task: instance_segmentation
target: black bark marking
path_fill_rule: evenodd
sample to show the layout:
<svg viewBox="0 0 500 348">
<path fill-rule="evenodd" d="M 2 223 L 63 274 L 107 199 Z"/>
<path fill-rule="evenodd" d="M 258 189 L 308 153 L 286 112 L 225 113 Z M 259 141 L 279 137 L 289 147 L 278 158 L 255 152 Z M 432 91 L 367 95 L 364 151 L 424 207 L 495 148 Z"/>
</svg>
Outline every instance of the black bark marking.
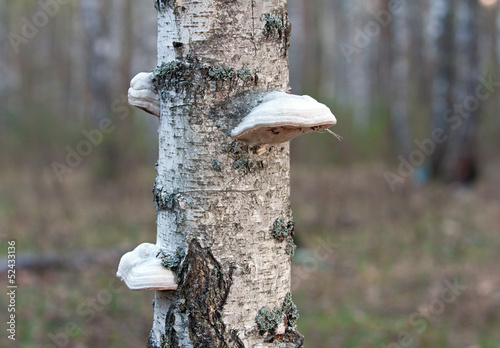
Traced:
<svg viewBox="0 0 500 348">
<path fill-rule="evenodd" d="M 153 333 L 152 330 L 148 339 L 147 346 L 147 348 L 161 348 L 159 347 L 155 344 L 153 336 Z"/>
<path fill-rule="evenodd" d="M 161 348 L 180 348 L 177 337 L 177 333 L 174 327 L 175 323 L 174 306 L 171 306 L 168 311 L 165 320 L 165 334 L 162 334 L 161 339 Z"/>
<path fill-rule="evenodd" d="M 158 185 L 155 183 L 152 189 L 156 210 L 159 211 L 173 210 L 178 205 L 177 202 L 176 195 L 173 193 L 166 192 L 163 187 Z"/>
<path fill-rule="evenodd" d="M 236 348 L 245 348 L 244 344 L 243 343 L 240 339 L 237 334 L 239 332 L 236 330 L 231 330 L 231 337 L 229 341 L 232 345 L 229 347 Z"/>
<path fill-rule="evenodd" d="M 202 248 L 196 239 L 191 241 L 187 255 L 181 267 L 179 276 L 178 297 L 185 299 L 184 303 L 178 305 L 181 312 L 187 313 L 190 338 L 194 347 L 230 347 L 228 342 L 231 337 L 227 337 L 225 325 L 222 320 L 222 312 L 228 296 L 232 282 L 233 265 L 225 273 L 221 265 L 214 257 L 209 248 Z"/>
</svg>

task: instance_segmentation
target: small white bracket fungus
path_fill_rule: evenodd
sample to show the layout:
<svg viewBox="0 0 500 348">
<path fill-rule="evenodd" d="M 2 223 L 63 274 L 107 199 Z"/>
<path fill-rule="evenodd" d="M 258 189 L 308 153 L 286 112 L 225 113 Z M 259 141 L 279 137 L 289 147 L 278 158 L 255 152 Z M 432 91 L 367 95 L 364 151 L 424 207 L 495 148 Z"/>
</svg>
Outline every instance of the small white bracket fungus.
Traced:
<svg viewBox="0 0 500 348">
<path fill-rule="evenodd" d="M 133 106 L 142 109 L 147 112 L 159 117 L 160 113 L 160 98 L 157 90 L 152 81 L 153 77 L 153 73 L 141 72 L 132 79 L 130 83 L 130 87 L 128 91 L 128 103 Z"/>
<path fill-rule="evenodd" d="M 287 142 L 296 137 L 303 134 L 324 130 L 336 124 L 336 119 L 327 106 L 318 102 L 313 98 L 309 96 L 301 96 L 289 94 L 282 92 L 274 91 L 263 97 L 262 103 L 253 109 L 241 122 L 238 126 L 231 131 L 231 137 L 235 139 L 246 143 L 252 146 L 277 144 Z"/>
<path fill-rule="evenodd" d="M 128 288 L 132 290 L 176 290 L 177 286 L 175 279 L 175 275 L 171 270 L 166 268 L 161 265 L 161 259 L 156 257 L 161 253 L 160 248 L 156 245 L 148 243 L 143 243 L 136 247 L 134 250 L 123 255 L 118 266 L 117 277 L 124 281 Z"/>
</svg>

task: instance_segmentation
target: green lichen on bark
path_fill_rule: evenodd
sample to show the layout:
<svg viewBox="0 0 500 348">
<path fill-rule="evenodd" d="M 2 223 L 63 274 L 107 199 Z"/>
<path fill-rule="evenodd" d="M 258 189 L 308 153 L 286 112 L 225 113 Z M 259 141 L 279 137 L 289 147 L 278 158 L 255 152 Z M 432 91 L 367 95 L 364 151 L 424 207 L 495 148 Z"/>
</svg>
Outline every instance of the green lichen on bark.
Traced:
<svg viewBox="0 0 500 348">
<path fill-rule="evenodd" d="M 253 76 L 251 72 L 247 67 L 243 67 L 242 69 L 237 70 L 237 75 L 240 79 L 244 81 L 248 79 L 251 79 Z"/>
<path fill-rule="evenodd" d="M 177 270 L 185 255 L 185 252 L 183 248 L 179 247 L 178 247 L 175 252 L 174 254 L 169 254 L 161 253 L 160 257 L 161 259 L 161 265 L 166 268 L 170 269 L 175 272 Z"/>
<path fill-rule="evenodd" d="M 208 74 L 212 79 L 219 80 L 227 81 L 232 79 L 235 75 L 235 73 L 233 69 L 229 67 L 212 67 L 208 72 Z"/>
<path fill-rule="evenodd" d="M 285 248 L 285 250 L 286 254 L 290 256 L 290 257 L 294 257 L 293 256 L 297 247 L 294 242 L 292 237 L 289 237 L 288 243 L 287 244 Z"/>
<path fill-rule="evenodd" d="M 296 326 L 296 322 L 299 318 L 300 317 L 297 306 L 294 303 L 292 299 L 292 295 L 289 291 L 285 297 L 282 306 L 282 311 L 284 318 L 285 324 L 290 327 L 295 328 Z"/>
<path fill-rule="evenodd" d="M 238 141 L 232 141 L 231 143 L 225 144 L 223 146 L 223 151 L 230 154 L 238 155 L 244 153 L 249 153 L 249 146 Z"/>
<path fill-rule="evenodd" d="M 216 171 L 221 171 L 221 165 L 219 160 L 215 158 L 211 159 L 212 168 Z"/>
<path fill-rule="evenodd" d="M 160 93 L 160 94 L 164 99 L 166 97 L 165 92 L 166 89 L 175 87 L 178 88 L 182 86 L 191 82 L 193 78 L 194 70 L 192 64 L 177 60 L 168 62 L 164 62 L 158 66 L 152 71 L 153 75 L 153 83 L 156 88 Z"/>
<path fill-rule="evenodd" d="M 155 206 L 157 211 L 173 210 L 176 207 L 177 203 L 176 195 L 174 193 L 168 192 L 162 187 L 155 184 L 152 189 L 154 197 Z"/>
<path fill-rule="evenodd" d="M 236 169 L 247 169 L 249 165 L 249 160 L 243 157 L 239 157 L 234 163 L 235 170 Z"/>
<path fill-rule="evenodd" d="M 255 319 L 260 335 L 262 336 L 266 334 L 265 342 L 269 342 L 280 341 L 284 343 L 290 343 L 294 345 L 290 347 L 302 347 L 303 341 L 303 337 L 296 329 L 296 322 L 299 317 L 297 306 L 293 302 L 291 293 L 288 292 L 283 301 L 281 307 L 275 307 L 271 309 L 268 307 L 264 307 L 260 309 Z M 284 333 L 277 334 L 276 329 L 283 323 L 285 326 L 285 332 Z"/>
<path fill-rule="evenodd" d="M 278 307 L 271 309 L 267 307 L 262 307 L 259 311 L 255 319 L 255 321 L 259 330 L 259 333 L 261 336 L 267 333 L 274 335 L 279 324 L 283 322 L 283 316 L 282 309 Z"/>
<path fill-rule="evenodd" d="M 275 33 L 279 33 L 280 38 L 284 31 L 285 31 L 286 27 L 283 23 L 283 22 L 279 17 L 269 14 L 267 14 L 264 19 L 265 23 L 264 25 L 265 31 L 266 36 L 269 36 Z"/>
<path fill-rule="evenodd" d="M 281 242 L 285 240 L 288 236 L 293 236 L 294 227 L 294 223 L 292 219 L 287 222 L 284 218 L 279 217 L 281 218 L 278 218 L 274 221 L 273 226 L 270 232 L 274 239 L 275 239 L 279 242 Z"/>
</svg>

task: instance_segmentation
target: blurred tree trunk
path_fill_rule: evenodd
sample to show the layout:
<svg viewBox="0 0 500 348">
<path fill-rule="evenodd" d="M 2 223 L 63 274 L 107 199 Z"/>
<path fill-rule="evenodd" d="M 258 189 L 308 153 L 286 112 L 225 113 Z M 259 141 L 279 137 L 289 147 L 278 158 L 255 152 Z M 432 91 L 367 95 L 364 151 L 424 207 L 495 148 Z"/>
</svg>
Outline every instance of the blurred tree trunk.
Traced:
<svg viewBox="0 0 500 348">
<path fill-rule="evenodd" d="M 392 125 L 396 140 L 396 145 L 400 154 L 406 157 L 409 154 L 411 146 L 411 137 L 408 118 L 408 96 L 409 74 L 409 46 L 410 36 L 408 28 L 408 20 L 409 6 L 406 2 L 402 4 L 397 12 L 393 13 L 392 30 L 392 51 L 393 55 L 391 76 L 392 86 L 392 91 L 390 100 Z"/>
<path fill-rule="evenodd" d="M 90 67 L 87 63 L 88 47 L 85 47 L 85 38 L 86 34 L 84 29 L 83 20 L 84 7 L 80 6 L 75 6 L 72 8 L 71 19 L 71 34 L 73 44 L 69 46 L 70 76 L 71 83 L 69 87 L 69 103 L 72 113 L 79 118 L 82 119 L 88 114 L 89 105 L 88 101 L 90 97 L 87 92 L 87 78 Z"/>
<path fill-rule="evenodd" d="M 292 327 L 295 312 L 289 302 L 291 257 L 293 246 L 291 231 L 283 241 L 274 240 L 271 233 L 275 221 L 282 222 L 290 229 L 292 221 L 289 199 L 289 144 L 282 144 L 259 156 L 249 147 L 234 141 L 228 135 L 254 103 L 257 92 L 272 88 L 284 91 L 289 90 L 288 71 L 288 48 L 290 28 L 284 0 L 257 1 L 245 0 L 224 2 L 184 0 L 180 1 L 158 1 L 158 53 L 157 86 L 162 97 L 159 133 L 159 156 L 154 193 L 157 211 L 157 244 L 173 255 L 186 254 L 178 269 L 178 288 L 176 292 L 157 291 L 154 306 L 154 321 L 148 347 L 301 347 L 302 337 Z"/>
<path fill-rule="evenodd" d="M 297 94 L 301 94 L 303 89 L 304 81 L 304 77 L 306 66 L 306 53 L 308 49 L 307 40 L 307 34 L 306 19 L 303 0 L 288 0 L 288 10 L 290 19 L 293 24 L 294 35 L 291 39 L 292 44 L 291 44 L 289 56 L 290 56 L 290 82 L 293 92 Z"/>
<path fill-rule="evenodd" d="M 320 68 L 321 72 L 320 76 L 319 93 L 320 97 L 327 101 L 332 101 L 336 92 L 335 84 L 336 86 L 335 67 L 336 61 L 339 56 L 336 47 L 338 41 L 337 37 L 338 33 L 336 29 L 336 21 L 332 20 L 337 13 L 338 1 L 322 0 L 320 4 L 319 18 L 320 28 L 320 44 L 322 47 L 322 53 L 320 57 Z M 294 24 L 294 36 L 297 31 Z"/>
<path fill-rule="evenodd" d="M 369 60 L 371 57 L 371 51 L 374 44 L 374 39 L 367 34 L 367 24 L 372 19 L 367 16 L 368 13 L 365 8 L 365 1 L 356 0 L 352 11 L 353 21 L 355 30 L 352 33 L 351 42 L 357 42 L 358 40 L 363 44 L 359 45 L 361 52 L 353 56 L 352 62 L 350 62 L 351 74 L 351 90 L 353 110 L 353 116 L 354 128 L 361 133 L 366 133 L 369 125 L 370 87 L 370 81 Z"/>
<path fill-rule="evenodd" d="M 89 67 L 86 84 L 89 88 L 89 92 L 91 102 L 88 109 L 90 113 L 90 119 L 96 126 L 100 120 L 107 116 L 110 98 L 110 91 L 107 87 L 107 82 L 111 80 L 111 73 L 114 69 L 110 69 L 106 59 L 110 49 L 109 44 L 106 39 L 104 9 L 105 3 L 99 0 L 86 0 L 80 2 L 83 26 L 85 33 L 85 47 L 87 54 L 87 66 Z"/>
<path fill-rule="evenodd" d="M 7 63 L 8 61 L 8 50 L 10 49 L 8 40 L 2 40 L 0 43 L 0 76 L 3 76 L 0 79 L 0 134 L 1 136 L 5 128 L 4 124 L 5 122 L 5 114 L 7 110 L 7 104 L 8 96 L 7 91 L 9 83 L 9 79 L 8 74 L 9 71 Z M 8 34 L 8 30 L 7 21 L 8 11 L 6 2 L 0 1 L 0 38 L 6 38 Z"/>
<path fill-rule="evenodd" d="M 431 132 L 438 131 L 448 134 L 449 132 L 448 124 L 445 118 L 448 111 L 452 109 L 452 93 L 454 66 L 453 67 L 454 58 L 453 15 L 452 0 L 435 0 L 430 3 L 431 18 L 433 16 L 433 24 L 431 32 L 434 44 L 435 73 L 431 91 L 432 112 L 431 127 Z M 431 156 L 431 172 L 434 177 L 444 177 L 443 166 L 447 145 L 443 142 L 436 142 L 434 151 Z"/>
<path fill-rule="evenodd" d="M 479 3 L 475 0 L 465 0 L 448 3 L 446 14 L 443 18 L 443 30 L 438 40 L 439 46 L 438 76 L 434 86 L 435 99 L 434 129 L 439 128 L 444 130 L 447 137 L 446 141 L 438 145 L 432 160 L 433 174 L 447 182 L 469 183 L 475 180 L 477 174 L 475 146 L 479 107 L 481 102 L 476 94 L 476 89 L 479 85 L 478 77 L 479 69 L 477 22 Z M 454 46 L 450 47 L 454 42 Z"/>
<path fill-rule="evenodd" d="M 449 135 L 443 160 L 442 173 L 442 178 L 448 181 L 456 181 L 462 183 L 469 183 L 475 180 L 477 174 L 476 161 L 477 163 L 475 146 L 479 109 L 481 101 L 476 93 L 476 89 L 479 85 L 478 26 L 478 0 L 464 0 L 456 2 L 455 9 L 455 69 L 456 75 L 453 93 L 454 97 L 453 113 L 448 123 Z"/>
<path fill-rule="evenodd" d="M 500 1 L 497 5 L 496 20 L 495 19 L 496 25 L 496 31 L 494 37 L 496 40 L 496 60 L 493 64 L 493 66 L 497 69 L 493 70 L 499 72 L 500 68 Z M 496 105 L 494 103 L 493 106 L 496 110 L 500 110 L 500 98 L 496 98 L 498 99 Z M 499 116 L 496 123 L 499 128 L 500 126 L 500 114 Z"/>
<path fill-rule="evenodd" d="M 419 104 L 424 104 L 427 100 L 427 93 L 429 84 L 427 71 L 430 68 L 426 66 L 425 53 L 424 28 L 424 20 L 426 16 L 427 9 L 426 8 L 427 2 L 425 1 L 412 2 L 408 2 L 409 9 L 407 17 L 409 22 L 410 36 L 409 52 L 411 57 L 410 71 L 412 72 L 410 76 L 411 81 L 416 81 L 416 85 L 410 94 L 416 96 L 415 101 Z M 413 13 L 417 13 L 421 15 L 408 15 Z"/>
</svg>

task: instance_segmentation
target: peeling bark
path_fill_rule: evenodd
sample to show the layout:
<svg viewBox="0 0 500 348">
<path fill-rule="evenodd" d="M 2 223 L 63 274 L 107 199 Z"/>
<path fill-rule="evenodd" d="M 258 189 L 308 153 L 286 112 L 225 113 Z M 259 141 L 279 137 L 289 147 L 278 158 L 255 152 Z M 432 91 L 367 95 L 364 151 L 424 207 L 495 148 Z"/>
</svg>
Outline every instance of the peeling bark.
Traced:
<svg viewBox="0 0 500 348">
<path fill-rule="evenodd" d="M 179 248 L 188 251 L 178 270 L 179 286 L 177 292 L 157 292 L 153 326 L 148 347 L 276 347 L 286 345 L 285 337 L 269 343 L 259 334 L 255 319 L 261 307 L 281 306 L 290 288 L 291 257 L 287 250 L 287 243 L 279 243 L 271 234 L 275 219 L 292 220 L 289 199 L 289 144 L 281 144 L 258 156 L 255 149 L 230 138 L 229 133 L 254 106 L 258 97 L 270 89 L 288 92 L 288 51 L 290 27 L 284 0 L 256 1 L 188 0 L 155 1 L 158 11 L 158 66 L 155 70 L 155 82 L 161 96 L 158 173 L 153 191 L 157 208 L 158 244 L 167 253 L 173 254 Z"/>
</svg>

